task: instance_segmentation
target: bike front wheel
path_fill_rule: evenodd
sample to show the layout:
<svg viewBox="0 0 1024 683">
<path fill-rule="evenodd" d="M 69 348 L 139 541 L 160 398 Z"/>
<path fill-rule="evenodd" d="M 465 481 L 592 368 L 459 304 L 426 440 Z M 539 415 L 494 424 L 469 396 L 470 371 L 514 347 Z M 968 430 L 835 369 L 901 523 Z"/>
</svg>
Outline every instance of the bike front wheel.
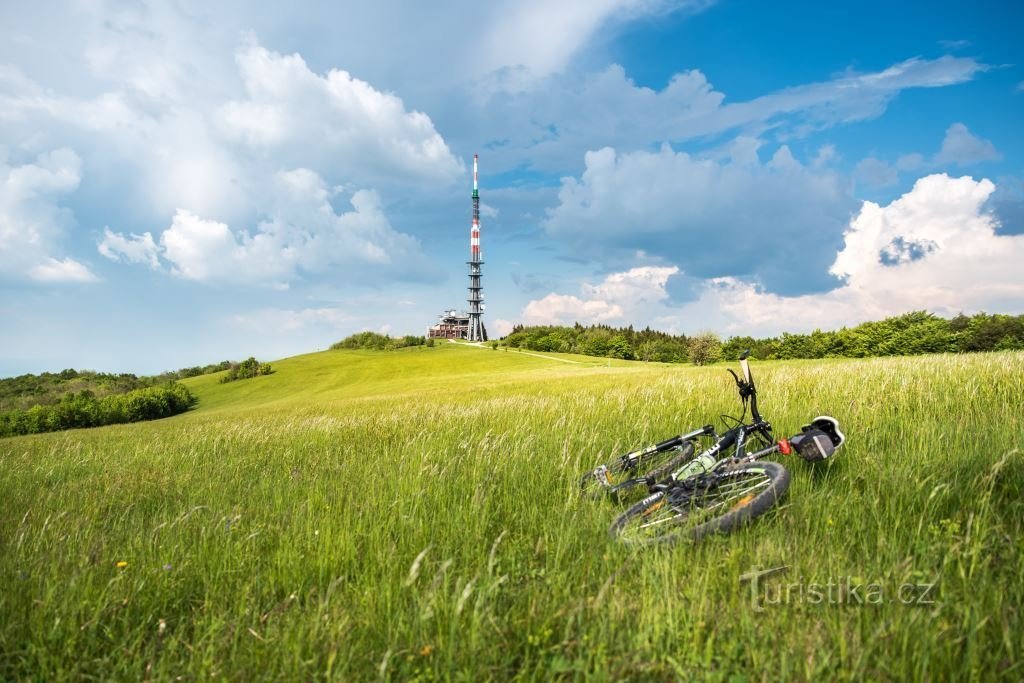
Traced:
<svg viewBox="0 0 1024 683">
<path fill-rule="evenodd" d="M 645 545 L 690 540 L 696 541 L 710 534 L 727 533 L 746 524 L 768 510 L 780 500 L 788 488 L 790 480 L 789 472 L 780 464 L 766 461 L 743 464 L 734 468 L 688 478 L 672 484 L 664 490 L 655 492 L 634 505 L 615 520 L 609 531 L 611 537 L 631 545 Z"/>
</svg>

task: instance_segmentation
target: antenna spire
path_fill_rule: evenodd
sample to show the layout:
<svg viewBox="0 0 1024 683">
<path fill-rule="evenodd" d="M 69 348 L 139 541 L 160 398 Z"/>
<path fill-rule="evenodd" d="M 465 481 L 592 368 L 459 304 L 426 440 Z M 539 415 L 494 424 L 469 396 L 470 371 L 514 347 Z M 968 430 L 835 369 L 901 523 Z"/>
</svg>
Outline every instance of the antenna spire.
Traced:
<svg viewBox="0 0 1024 683">
<path fill-rule="evenodd" d="M 479 198 L 478 179 L 478 154 L 474 154 L 473 161 L 472 221 L 471 230 L 471 246 L 470 259 L 467 263 L 469 267 L 469 295 L 468 302 L 470 306 L 469 314 L 470 320 L 468 339 L 474 342 L 487 341 L 487 333 L 482 321 L 483 297 L 481 282 L 481 267 L 483 263 L 480 244 Z"/>
</svg>

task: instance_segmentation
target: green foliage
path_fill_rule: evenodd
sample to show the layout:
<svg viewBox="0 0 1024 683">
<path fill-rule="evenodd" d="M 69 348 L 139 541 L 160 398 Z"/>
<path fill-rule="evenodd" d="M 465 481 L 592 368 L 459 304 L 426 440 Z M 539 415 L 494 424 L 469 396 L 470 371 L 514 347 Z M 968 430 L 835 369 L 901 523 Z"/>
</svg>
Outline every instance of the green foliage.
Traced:
<svg viewBox="0 0 1024 683">
<path fill-rule="evenodd" d="M 239 363 L 232 364 L 227 374 L 220 378 L 219 382 L 223 383 L 272 374 L 273 371 L 269 363 L 260 363 L 253 356 Z"/>
<path fill-rule="evenodd" d="M 627 328 L 614 328 L 603 325 L 584 327 L 578 324 L 573 327 L 545 326 L 526 327 L 518 326 L 502 341 L 506 346 L 546 352 L 575 353 L 584 355 L 634 360 L 673 362 L 687 357 L 688 352 L 687 337 L 680 335 L 672 335 L 647 328 L 636 332 L 631 326 Z"/>
<path fill-rule="evenodd" d="M 65 394 L 88 391 L 97 396 L 121 393 L 153 385 L 157 382 L 154 378 L 142 377 L 127 373 L 114 374 L 82 370 L 66 369 L 58 373 L 45 372 L 37 375 L 27 374 L 15 377 L 0 379 L 0 410 L 27 409 L 35 405 L 47 405 L 59 402 Z"/>
<path fill-rule="evenodd" d="M 37 405 L 25 410 L 11 410 L 0 412 L 0 437 L 4 437 L 157 419 L 174 415 L 185 411 L 195 405 L 197 398 L 182 384 L 172 383 L 161 386 L 138 389 L 122 394 L 113 394 L 98 398 L 89 390 L 64 395 L 59 402 L 48 405 Z"/>
<path fill-rule="evenodd" d="M 721 343 L 719 337 L 715 334 L 711 332 L 706 332 L 693 337 L 689 341 L 689 358 L 692 363 L 699 366 L 714 363 L 721 359 Z"/>
<path fill-rule="evenodd" d="M 749 336 L 737 336 L 717 345 L 706 339 L 657 332 L 649 329 L 634 332 L 633 328 L 613 328 L 605 325 L 564 327 L 555 326 L 517 327 L 503 341 L 507 346 L 541 351 L 578 353 L 586 355 L 660 362 L 692 362 L 698 365 L 737 358 L 747 349 L 755 359 L 781 359 L 910 355 L 929 353 L 1010 350 L 1024 350 L 1024 316 L 978 314 L 969 317 L 962 314 L 950 320 L 921 311 L 829 332 L 818 330 L 808 334 L 784 333 L 777 337 L 757 339 Z"/>
<path fill-rule="evenodd" d="M 364 331 L 350 336 L 330 346 L 331 350 L 348 349 L 389 350 L 421 346 L 434 347 L 433 339 L 427 339 L 423 336 L 407 335 L 400 337 L 392 337 L 370 331 Z"/>
<path fill-rule="evenodd" d="M 177 371 L 174 371 L 158 376 L 159 379 L 167 378 L 168 379 L 184 379 L 222 371 L 231 369 L 233 362 L 226 360 L 219 363 L 211 364 L 204 366 L 196 366 L 183 368 Z"/>
<path fill-rule="evenodd" d="M 61 402 L 65 396 L 86 391 L 97 397 L 124 393 L 146 387 L 157 386 L 178 380 L 226 370 L 232 366 L 231 360 L 214 364 L 183 368 L 176 371 L 169 371 L 153 376 L 140 376 L 130 373 L 105 373 L 88 370 L 65 369 L 57 373 L 26 374 L 9 378 L 0 378 L 0 411 L 16 409 L 26 410 L 36 405 L 46 406 Z"/>
</svg>

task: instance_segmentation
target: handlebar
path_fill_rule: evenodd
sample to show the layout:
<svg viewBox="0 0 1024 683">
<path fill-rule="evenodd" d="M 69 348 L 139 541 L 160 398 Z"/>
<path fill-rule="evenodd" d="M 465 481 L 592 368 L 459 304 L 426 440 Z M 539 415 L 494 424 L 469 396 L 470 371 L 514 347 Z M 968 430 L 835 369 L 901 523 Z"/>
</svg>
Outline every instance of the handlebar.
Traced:
<svg viewBox="0 0 1024 683">
<path fill-rule="evenodd" d="M 730 369 L 729 371 L 733 376 L 739 389 L 741 399 L 745 404 L 748 398 L 751 400 L 751 410 L 752 416 L 755 422 L 761 422 L 762 418 L 757 407 L 757 399 L 756 388 L 749 365 L 748 360 L 750 353 L 749 349 L 741 353 L 739 360 L 743 376 L 742 381 L 734 371 Z"/>
</svg>

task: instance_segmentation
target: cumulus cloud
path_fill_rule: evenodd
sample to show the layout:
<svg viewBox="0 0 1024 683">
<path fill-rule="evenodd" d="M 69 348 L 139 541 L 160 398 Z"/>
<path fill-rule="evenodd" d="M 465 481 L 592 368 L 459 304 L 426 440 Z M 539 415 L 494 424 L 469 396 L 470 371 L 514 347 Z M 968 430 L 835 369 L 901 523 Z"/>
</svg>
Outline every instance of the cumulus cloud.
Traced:
<svg viewBox="0 0 1024 683">
<path fill-rule="evenodd" d="M 128 263 L 146 264 L 155 269 L 159 269 L 159 249 L 150 232 L 146 232 L 140 235 L 134 233 L 127 237 L 112 231 L 107 226 L 104 230 L 104 236 L 98 245 L 98 251 L 104 256 L 114 261 L 120 261 Z"/>
<path fill-rule="evenodd" d="M 385 176 L 447 183 L 463 172 L 462 163 L 455 158 L 427 115 L 417 111 L 408 111 L 399 97 L 379 90 L 343 70 L 333 69 L 322 76 L 312 72 L 299 54 L 283 55 L 273 52 L 250 40 L 235 56 L 248 98 L 228 102 L 220 108 L 220 120 L 223 131 L 229 138 L 253 147 L 271 149 L 279 161 L 286 165 L 302 164 L 321 170 L 336 167 L 339 161 L 351 167 L 346 176 L 364 179 L 373 174 L 378 180 Z"/>
<path fill-rule="evenodd" d="M 837 255 L 832 271 L 844 278 L 845 285 L 828 293 L 803 297 L 777 297 L 733 280 L 716 283 L 705 300 L 727 313 L 726 327 L 735 330 L 752 327 L 777 331 L 788 323 L 789 328 L 836 327 L 914 310 L 928 310 L 945 315 L 982 310 L 1016 312 L 1024 298 L 1024 284 L 1019 275 L 1019 265 L 1024 257 L 1024 235 L 997 235 L 998 221 L 985 205 L 995 188 L 991 181 L 937 174 L 918 179 L 913 189 L 885 207 L 866 201 L 846 233 L 844 247 Z"/>
<path fill-rule="evenodd" d="M 57 259 L 51 254 L 62 250 L 61 243 L 74 224 L 73 214 L 60 203 L 77 189 L 81 180 L 81 160 L 73 150 L 61 148 L 40 155 L 32 162 L 11 166 L 0 156 L 0 275 L 48 283 L 71 282 L 89 282 L 97 279 L 86 266 L 70 258 Z"/>
<path fill-rule="evenodd" d="M 551 293 L 541 299 L 530 301 L 523 310 L 522 317 L 527 324 L 540 325 L 549 325 L 566 324 L 575 321 L 598 323 L 621 319 L 625 313 L 620 306 L 598 299 L 585 301 L 575 296 Z"/>
<path fill-rule="evenodd" d="M 437 274 L 424 259 L 417 239 L 393 229 L 382 208 L 377 193 L 361 189 L 351 196 L 352 211 L 336 213 L 330 202 L 332 194 L 321 177 L 307 168 L 278 173 L 272 191 L 265 201 L 265 215 L 254 231 L 234 230 L 228 224 L 181 209 L 176 212 L 170 226 L 159 235 L 159 243 L 148 233 L 129 237 L 107 230 L 98 250 L 107 257 L 156 266 L 161 258 L 169 264 L 171 273 L 186 280 L 259 284 L 281 287 L 304 274 L 321 273 L 331 267 L 336 278 L 351 282 L 371 272 L 401 279 L 426 280 L 436 278 Z"/>
<path fill-rule="evenodd" d="M 494 320 L 491 324 L 492 330 L 496 337 L 505 337 L 512 332 L 514 328 L 514 323 L 508 320 L 499 318 Z"/>
<path fill-rule="evenodd" d="M 583 283 L 581 287 L 582 299 L 576 296 L 551 293 L 541 299 L 530 301 L 523 310 L 521 316 L 526 324 L 545 324 L 598 323 L 623 320 L 626 315 L 642 314 L 645 309 L 668 298 L 665 285 L 669 278 L 679 272 L 678 267 L 641 266 L 623 272 L 613 273 L 597 284 Z"/>
<path fill-rule="evenodd" d="M 991 142 L 973 135 L 964 123 L 954 123 L 947 130 L 940 150 L 935 158 L 935 163 L 942 165 L 967 165 L 987 161 L 999 160 L 1001 156 Z"/>
<path fill-rule="evenodd" d="M 830 80 L 788 88 L 746 101 L 729 103 L 699 69 L 676 73 L 661 90 L 636 85 L 621 66 L 614 64 L 599 72 L 587 74 L 556 73 L 544 78 L 531 78 L 525 67 L 505 69 L 468 89 L 465 100 L 476 101 L 481 110 L 462 122 L 457 111 L 451 115 L 459 122 L 452 134 L 496 140 L 492 162 L 506 169 L 524 164 L 549 171 L 573 169 L 584 152 L 603 145 L 632 150 L 663 142 L 680 142 L 733 132 L 753 138 L 772 128 L 780 138 L 799 136 L 842 123 L 873 118 L 883 113 L 889 102 L 905 89 L 942 87 L 969 81 L 988 67 L 973 59 L 948 56 L 933 60 L 909 59 L 877 72 L 842 74 Z"/>
<path fill-rule="evenodd" d="M 96 214 L 116 204 L 116 218 L 151 229 L 180 209 L 227 225 L 248 221 L 260 213 L 262 197 L 273 193 L 279 168 L 308 168 L 335 185 L 351 188 L 403 188 L 403 193 L 428 192 L 447 185 L 465 171 L 425 113 L 406 108 L 400 98 L 338 69 L 316 74 L 299 55 L 282 55 L 266 49 L 250 37 L 234 56 L 221 39 L 201 46 L 177 31 L 189 22 L 161 16 L 171 11 L 161 7 L 155 14 L 111 11 L 111 28 L 98 32 L 111 40 L 106 49 L 101 42 L 84 47 L 93 79 L 73 91 L 98 94 L 67 95 L 42 86 L 14 67 L 0 67 L 0 116 L 7 134 L 35 146 L 51 140 L 72 141 L 89 160 L 90 180 L 77 194 L 75 206 Z M 142 233 L 121 243 L 104 233 L 102 254 L 124 261 L 139 259 L 152 265 L 154 249 Z"/>
<path fill-rule="evenodd" d="M 629 260 L 638 249 L 680 267 L 690 275 L 702 278 L 738 276 L 755 279 L 772 291 L 789 292 L 828 288 L 836 283 L 827 271 L 856 205 L 838 175 L 826 169 L 804 168 L 784 145 L 764 164 L 746 150 L 736 158 L 724 160 L 702 159 L 664 147 L 661 151 L 618 154 L 611 147 L 585 154 L 585 170 L 579 178 L 563 178 L 557 206 L 550 211 L 544 226 L 551 235 L 571 245 L 580 254 L 608 263 Z M 801 278 L 792 277 L 793 264 L 800 264 Z"/>
<path fill-rule="evenodd" d="M 29 276 L 34 280 L 47 283 L 73 283 L 96 282 L 98 278 L 82 264 L 70 258 L 59 260 L 47 256 L 44 261 L 33 266 L 29 270 Z"/>
<path fill-rule="evenodd" d="M 987 161 L 996 161 L 1002 158 L 992 142 L 973 135 L 965 124 L 958 122 L 949 126 L 945 133 L 940 149 L 928 157 L 920 153 L 911 153 L 902 155 L 893 163 L 870 156 L 860 161 L 852 172 L 854 180 L 875 189 L 898 185 L 900 172 L 908 172 L 915 171 L 919 174 L 926 170 L 941 171 L 954 166 L 965 166 Z"/>
<path fill-rule="evenodd" d="M 770 292 L 756 284 L 729 276 L 706 279 L 696 300 L 676 307 L 664 292 L 667 279 L 655 278 L 632 294 L 625 292 L 615 302 L 629 321 L 638 325 L 645 321 L 682 331 L 694 331 L 710 327 L 726 334 L 772 334 L 818 328 L 829 329 L 921 309 L 951 316 L 961 311 L 1018 311 L 1024 298 L 1024 282 L 1018 274 L 1024 256 L 1024 235 L 999 235 L 997 219 L 985 206 L 996 187 L 991 181 L 937 174 L 918 179 L 912 190 L 885 206 L 866 201 L 850 224 L 830 269 L 844 284 L 827 292 L 790 297 Z M 578 299 L 579 310 L 601 310 L 610 303 L 591 288 L 593 299 Z M 523 314 L 545 301 L 561 301 L 568 297 L 552 294 L 528 304 Z M 792 277 L 801 277 L 798 262 L 792 266 Z M 574 317 L 567 313 L 549 318 L 568 321 Z M 611 281 L 628 273 L 619 273 L 605 279 Z"/>
</svg>

